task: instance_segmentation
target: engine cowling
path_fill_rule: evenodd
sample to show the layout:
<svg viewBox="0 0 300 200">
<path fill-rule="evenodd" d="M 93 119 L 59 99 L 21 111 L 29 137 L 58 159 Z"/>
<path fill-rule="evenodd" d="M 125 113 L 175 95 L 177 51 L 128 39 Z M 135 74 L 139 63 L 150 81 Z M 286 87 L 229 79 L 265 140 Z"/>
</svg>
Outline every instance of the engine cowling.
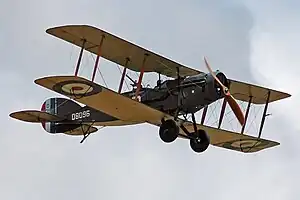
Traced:
<svg viewBox="0 0 300 200">
<path fill-rule="evenodd" d="M 221 82 L 224 85 L 228 88 L 229 88 L 229 82 L 227 78 L 224 73 L 218 71 L 216 72 L 215 72 L 217 77 Z M 219 96 L 223 96 L 223 92 L 221 92 L 222 88 L 216 80 L 214 80 L 214 85 L 216 89 L 216 91 Z"/>
</svg>

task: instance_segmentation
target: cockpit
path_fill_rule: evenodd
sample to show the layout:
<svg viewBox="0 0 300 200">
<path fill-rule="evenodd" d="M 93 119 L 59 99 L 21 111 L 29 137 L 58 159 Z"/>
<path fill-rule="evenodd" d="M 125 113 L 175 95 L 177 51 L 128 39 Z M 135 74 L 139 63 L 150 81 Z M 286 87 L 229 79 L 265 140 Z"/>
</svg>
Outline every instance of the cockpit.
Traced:
<svg viewBox="0 0 300 200">
<path fill-rule="evenodd" d="M 166 80 L 162 82 L 160 81 L 162 80 L 159 80 L 158 79 L 157 84 L 154 88 L 155 89 L 167 89 L 167 82 L 170 80 Z"/>
</svg>

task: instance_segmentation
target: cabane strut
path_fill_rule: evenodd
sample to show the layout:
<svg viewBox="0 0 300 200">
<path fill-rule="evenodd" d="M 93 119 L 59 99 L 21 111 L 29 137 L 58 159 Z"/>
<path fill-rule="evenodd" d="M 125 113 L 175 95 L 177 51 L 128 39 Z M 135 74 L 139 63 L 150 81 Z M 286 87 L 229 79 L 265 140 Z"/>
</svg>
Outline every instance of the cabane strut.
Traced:
<svg viewBox="0 0 300 200">
<path fill-rule="evenodd" d="M 145 64 L 147 56 L 150 56 L 148 55 L 150 54 L 146 53 L 145 52 L 144 57 L 141 69 L 140 70 L 140 75 L 138 81 L 136 90 L 135 94 L 135 98 L 136 100 L 139 98 L 137 98 L 139 94 L 141 87 L 142 80 L 145 68 Z"/>
<path fill-rule="evenodd" d="M 118 93 L 122 93 L 121 92 L 123 86 L 124 80 L 126 73 L 128 63 L 130 60 L 127 56 L 125 63 L 122 74 L 119 86 Z"/>
</svg>

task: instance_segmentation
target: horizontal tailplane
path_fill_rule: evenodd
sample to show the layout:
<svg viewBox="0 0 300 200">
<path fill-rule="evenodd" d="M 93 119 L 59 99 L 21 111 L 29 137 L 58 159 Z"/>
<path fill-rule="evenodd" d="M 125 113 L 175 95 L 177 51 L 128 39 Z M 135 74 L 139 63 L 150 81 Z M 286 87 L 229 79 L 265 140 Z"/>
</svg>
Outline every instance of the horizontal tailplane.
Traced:
<svg viewBox="0 0 300 200">
<path fill-rule="evenodd" d="M 20 121 L 35 123 L 41 123 L 46 121 L 49 122 L 55 122 L 63 120 L 61 118 L 57 116 L 46 112 L 34 110 L 25 110 L 23 111 L 19 111 L 11 113 L 9 116 L 15 119 L 22 120 Z"/>
</svg>

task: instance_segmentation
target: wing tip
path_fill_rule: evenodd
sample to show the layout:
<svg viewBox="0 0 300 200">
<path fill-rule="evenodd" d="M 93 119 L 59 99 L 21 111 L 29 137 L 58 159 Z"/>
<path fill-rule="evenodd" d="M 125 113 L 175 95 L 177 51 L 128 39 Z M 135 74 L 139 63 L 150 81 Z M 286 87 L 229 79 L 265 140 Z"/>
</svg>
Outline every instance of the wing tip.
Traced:
<svg viewBox="0 0 300 200">
<path fill-rule="evenodd" d="M 52 35 L 53 35 L 53 32 L 58 30 L 62 30 L 66 28 L 88 28 L 99 29 L 96 26 L 88 24 L 64 24 L 66 25 L 62 25 L 50 27 L 45 30 L 46 33 Z"/>
<path fill-rule="evenodd" d="M 287 96 L 285 97 L 288 98 L 292 96 L 292 95 L 288 93 L 283 93 Z"/>
<path fill-rule="evenodd" d="M 254 153 L 258 152 L 271 148 L 281 145 L 280 144 L 279 142 L 263 139 L 258 139 L 257 137 L 256 142 L 253 146 L 244 148 L 242 148 L 239 150 L 243 153 Z"/>
<path fill-rule="evenodd" d="M 84 79 L 83 77 L 71 75 L 55 75 L 53 76 L 47 76 L 35 79 L 34 82 L 36 84 L 40 85 L 41 83 L 42 82 L 48 80 L 46 81 L 50 81 L 52 79 L 77 79 L 75 80 L 80 79 L 80 80 Z"/>
<path fill-rule="evenodd" d="M 255 88 L 260 90 L 263 91 L 264 94 L 268 92 L 269 91 L 271 92 L 270 96 L 270 100 L 269 103 L 282 100 L 288 98 L 292 96 L 292 95 L 286 92 L 280 91 L 276 89 L 272 89 L 268 87 L 261 85 L 256 84 L 242 81 L 232 79 L 228 79 L 230 83 L 230 86 L 235 85 L 235 87 L 241 87 L 241 85 L 244 85 L 251 88 L 255 89 Z M 231 90 L 233 96 L 239 95 L 239 97 L 235 97 L 239 100 L 248 102 L 248 100 L 249 94 L 243 93 L 243 92 L 241 93 L 237 91 L 233 91 Z M 251 102 L 254 104 L 265 104 L 265 97 L 263 98 L 259 96 L 253 96 L 255 100 L 255 98 L 259 98 L 258 102 L 254 101 Z M 245 96 L 245 98 L 241 98 L 241 96 Z M 244 99 L 247 98 L 247 100 Z"/>
</svg>

